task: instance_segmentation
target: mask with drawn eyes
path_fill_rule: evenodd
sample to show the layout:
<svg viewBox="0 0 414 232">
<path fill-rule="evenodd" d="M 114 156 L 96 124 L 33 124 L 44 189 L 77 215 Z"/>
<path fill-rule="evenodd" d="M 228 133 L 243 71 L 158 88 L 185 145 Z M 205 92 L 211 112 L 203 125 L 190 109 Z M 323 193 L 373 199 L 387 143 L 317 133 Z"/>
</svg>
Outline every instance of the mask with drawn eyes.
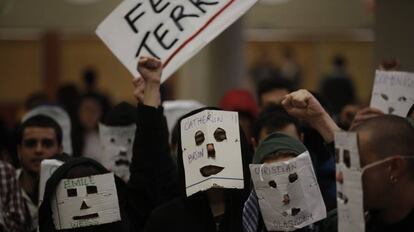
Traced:
<svg viewBox="0 0 414 232">
<path fill-rule="evenodd" d="M 335 135 L 335 151 L 336 173 L 337 198 L 338 216 L 339 220 L 338 221 L 339 231 L 365 231 L 365 223 L 363 205 L 362 175 L 357 142 L 357 136 L 355 132 L 337 132 Z"/>
<path fill-rule="evenodd" d="M 384 113 L 389 114 L 398 115 L 402 117 L 407 117 L 407 113 L 414 103 L 414 74 L 411 73 L 390 71 L 376 71 L 376 76 L 370 106 L 376 108 L 381 109 Z"/>
<path fill-rule="evenodd" d="M 265 224 L 268 231 L 293 231 L 311 224 L 326 217 L 326 209 L 311 161 L 309 152 L 305 152 L 295 158 L 284 161 L 261 164 L 249 164 L 250 170 L 261 213 Z"/>
<path fill-rule="evenodd" d="M 101 163 L 108 169 L 112 171 L 126 182 L 129 180 L 129 166 L 132 159 L 132 150 L 136 127 L 135 123 L 129 126 L 116 127 L 114 126 L 107 126 L 100 123 L 99 128 L 100 140 L 103 147 L 103 151 Z"/>
<path fill-rule="evenodd" d="M 115 222 L 121 220 L 117 192 L 113 173 L 107 173 L 109 174 L 95 175 L 86 177 L 70 179 L 62 179 L 57 186 L 55 194 L 51 199 L 51 204 L 52 208 L 54 225 L 57 230 L 66 229 L 70 229 L 105 224 Z"/>
<path fill-rule="evenodd" d="M 242 188 L 243 184 L 243 177 L 241 153 L 239 124 L 237 112 L 213 110 L 206 110 L 185 118 L 181 122 L 181 134 L 183 161 L 188 196 L 196 192 L 205 190 L 212 187 L 233 188 Z"/>
</svg>

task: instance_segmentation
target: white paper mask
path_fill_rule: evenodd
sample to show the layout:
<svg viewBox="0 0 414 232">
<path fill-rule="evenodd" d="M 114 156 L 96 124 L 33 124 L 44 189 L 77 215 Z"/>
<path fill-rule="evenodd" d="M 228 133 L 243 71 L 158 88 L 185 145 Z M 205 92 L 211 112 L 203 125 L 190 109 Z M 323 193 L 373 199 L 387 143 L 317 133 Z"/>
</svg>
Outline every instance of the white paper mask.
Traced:
<svg viewBox="0 0 414 232">
<path fill-rule="evenodd" d="M 118 127 L 112 126 L 106 126 L 100 123 L 99 128 L 100 140 L 103 146 L 103 151 L 101 163 L 108 169 L 113 172 L 120 177 L 126 182 L 129 180 L 130 173 L 129 168 L 132 158 L 132 151 L 136 128 L 135 124 L 128 126 L 122 126 Z"/>
<path fill-rule="evenodd" d="M 50 178 L 57 168 L 58 169 L 63 163 L 64 162 L 54 159 L 44 159 L 46 160 L 42 160 L 41 165 L 40 175 L 39 188 L 39 206 L 40 206 L 43 200 L 43 197 L 47 180 Z"/>
<path fill-rule="evenodd" d="M 402 117 L 407 117 L 407 113 L 414 103 L 414 73 L 403 72 L 389 71 L 381 71 L 377 70 L 374 84 L 370 106 L 376 108 L 381 109 L 384 113 L 389 114 L 398 115 Z"/>
<path fill-rule="evenodd" d="M 357 135 L 355 132 L 337 132 L 335 135 L 335 156 L 336 164 L 337 186 L 337 198 L 338 220 L 338 232 L 347 232 L 351 231 L 356 232 L 360 232 L 365 231 L 365 223 L 363 205 L 363 199 L 362 178 L 359 154 L 358 150 Z"/>
<path fill-rule="evenodd" d="M 113 173 L 109 173 L 107 174 L 97 175 L 73 179 L 62 179 L 56 189 L 56 195 L 52 197 L 52 208 L 54 225 L 57 230 L 68 229 L 104 224 L 114 222 L 121 220 L 117 192 Z"/>
<path fill-rule="evenodd" d="M 183 156 L 183 163 L 185 171 L 186 189 L 187 197 L 199 191 L 203 191 L 213 187 L 232 188 L 236 188 L 240 189 L 244 187 L 243 178 L 242 161 L 238 117 L 237 112 L 210 110 L 204 110 L 181 121 L 181 136 Z"/>
<path fill-rule="evenodd" d="M 39 106 L 26 113 L 22 119 L 22 122 L 26 121 L 29 118 L 38 115 L 44 115 L 49 117 L 53 119 L 58 123 L 62 130 L 62 141 L 63 151 L 67 154 L 72 155 L 72 151 L 71 130 L 71 121 L 69 116 L 65 110 L 58 106 L 42 105 L 44 106 Z"/>
<path fill-rule="evenodd" d="M 163 104 L 164 112 L 163 110 L 164 115 L 166 118 L 169 131 L 170 139 L 171 137 L 172 131 L 179 118 L 188 113 L 194 110 L 199 108 L 204 107 L 204 105 L 196 101 L 192 100 L 175 100 L 173 101 L 164 101 Z"/>
<path fill-rule="evenodd" d="M 262 164 L 250 164 L 250 171 L 254 186 L 258 199 L 264 222 L 268 231 L 293 231 L 311 224 L 326 217 L 326 209 L 308 151 L 296 157 L 286 161 Z"/>
</svg>

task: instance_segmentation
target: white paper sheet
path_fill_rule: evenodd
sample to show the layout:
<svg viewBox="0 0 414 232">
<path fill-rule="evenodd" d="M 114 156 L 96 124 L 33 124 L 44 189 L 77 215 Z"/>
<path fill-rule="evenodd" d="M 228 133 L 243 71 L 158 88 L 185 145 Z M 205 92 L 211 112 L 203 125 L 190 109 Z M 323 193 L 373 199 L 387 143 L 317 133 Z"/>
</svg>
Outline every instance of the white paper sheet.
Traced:
<svg viewBox="0 0 414 232">
<path fill-rule="evenodd" d="M 365 231 L 365 222 L 363 206 L 363 199 L 362 178 L 359 154 L 358 149 L 357 134 L 354 132 L 335 132 L 335 155 L 337 176 L 340 176 L 344 179 L 342 183 L 337 180 L 338 231 L 341 232 L 347 232 L 351 231 L 356 232 L 361 232 Z"/>
<path fill-rule="evenodd" d="M 250 164 L 250 171 L 254 186 L 259 202 L 260 207 L 265 225 L 268 231 L 293 231 L 311 224 L 325 218 L 326 216 L 326 209 L 311 161 L 309 153 L 305 152 L 297 157 L 286 161 L 262 164 Z"/>
<path fill-rule="evenodd" d="M 130 175 L 129 167 L 132 160 L 132 151 L 136 128 L 135 124 L 128 126 L 119 127 L 107 126 L 99 123 L 99 131 L 101 144 L 103 145 L 103 153 L 100 162 L 109 170 L 113 172 L 122 179 L 126 182 L 128 182 Z"/>
<path fill-rule="evenodd" d="M 228 188 L 235 188 L 239 189 L 244 188 L 240 139 L 238 117 L 237 112 L 210 110 L 205 110 L 181 121 L 181 136 L 183 155 L 183 163 L 185 171 L 186 189 L 187 197 L 197 192 L 206 190 L 213 187 Z"/>
<path fill-rule="evenodd" d="M 209 0 L 197 1 L 179 0 L 169 1 L 165 0 L 155 1 L 133 0 L 125 0 L 96 28 L 96 33 L 116 56 L 127 68 L 132 73 L 134 77 L 138 77 L 139 75 L 136 69 L 138 56 L 148 55 L 159 57 L 164 64 L 164 68 L 162 76 L 162 82 L 172 75 L 176 70 L 240 17 L 258 1 L 256 0 Z"/>
<path fill-rule="evenodd" d="M 370 106 L 382 110 L 384 113 L 389 114 L 398 115 L 402 117 L 407 117 L 408 112 L 414 103 L 414 73 L 391 71 L 381 71 L 377 70 L 376 73 L 373 89 Z"/>
<path fill-rule="evenodd" d="M 117 192 L 113 173 L 109 173 L 107 174 L 97 175 L 73 179 L 62 179 L 56 189 L 56 195 L 52 197 L 52 208 L 54 225 L 57 230 L 66 229 L 70 229 L 89 226 L 99 225 L 114 222 L 121 220 Z"/>
<path fill-rule="evenodd" d="M 54 159 L 44 159 L 46 160 L 42 160 L 41 165 L 40 175 L 39 188 L 39 206 L 40 206 L 42 202 L 47 180 L 50 178 L 57 168 L 58 169 L 63 163 L 64 162 Z"/>
</svg>

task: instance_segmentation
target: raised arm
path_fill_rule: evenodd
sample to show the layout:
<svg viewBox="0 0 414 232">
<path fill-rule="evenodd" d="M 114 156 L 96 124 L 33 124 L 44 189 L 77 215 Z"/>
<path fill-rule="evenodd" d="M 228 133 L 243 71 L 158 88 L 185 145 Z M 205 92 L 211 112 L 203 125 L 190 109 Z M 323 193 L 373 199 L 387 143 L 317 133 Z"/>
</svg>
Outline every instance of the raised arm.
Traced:
<svg viewBox="0 0 414 232">
<path fill-rule="evenodd" d="M 288 94 L 282 102 L 283 106 L 289 114 L 305 121 L 313 128 L 319 132 L 323 138 L 326 143 L 330 143 L 334 141 L 334 132 L 340 130 L 340 129 L 314 96 L 307 90 L 302 89 Z"/>
</svg>

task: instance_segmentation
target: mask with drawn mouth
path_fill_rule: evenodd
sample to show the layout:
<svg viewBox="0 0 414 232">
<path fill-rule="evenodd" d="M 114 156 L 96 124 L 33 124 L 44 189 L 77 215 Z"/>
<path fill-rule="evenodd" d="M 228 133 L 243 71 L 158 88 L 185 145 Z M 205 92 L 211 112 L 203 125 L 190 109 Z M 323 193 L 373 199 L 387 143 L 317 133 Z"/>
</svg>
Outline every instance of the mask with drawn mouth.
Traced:
<svg viewBox="0 0 414 232">
<path fill-rule="evenodd" d="M 412 73 L 391 71 L 379 71 L 377 70 L 374 84 L 370 106 L 382 110 L 384 113 L 389 114 L 398 115 L 402 117 L 406 117 L 410 109 L 414 103 L 414 74 Z"/>
<path fill-rule="evenodd" d="M 108 126 L 101 124 L 99 126 L 100 139 L 103 146 L 102 164 L 108 169 L 112 171 L 126 182 L 129 180 L 129 166 L 132 159 L 132 150 L 136 127 L 136 125 L 134 124 L 127 126 Z"/>
<path fill-rule="evenodd" d="M 224 111 L 218 110 L 205 110 L 181 120 L 181 146 L 183 157 L 187 197 L 199 191 L 203 191 L 213 187 L 228 188 L 244 188 L 241 152 L 239 124 L 237 112 Z"/>
<path fill-rule="evenodd" d="M 51 200 L 51 204 L 53 215 L 53 220 L 56 230 L 70 229 L 105 224 L 115 222 L 121 220 L 117 192 L 113 173 L 107 173 L 109 174 L 96 175 L 79 178 L 69 179 L 62 179 L 57 186 L 56 191 Z"/>
</svg>

